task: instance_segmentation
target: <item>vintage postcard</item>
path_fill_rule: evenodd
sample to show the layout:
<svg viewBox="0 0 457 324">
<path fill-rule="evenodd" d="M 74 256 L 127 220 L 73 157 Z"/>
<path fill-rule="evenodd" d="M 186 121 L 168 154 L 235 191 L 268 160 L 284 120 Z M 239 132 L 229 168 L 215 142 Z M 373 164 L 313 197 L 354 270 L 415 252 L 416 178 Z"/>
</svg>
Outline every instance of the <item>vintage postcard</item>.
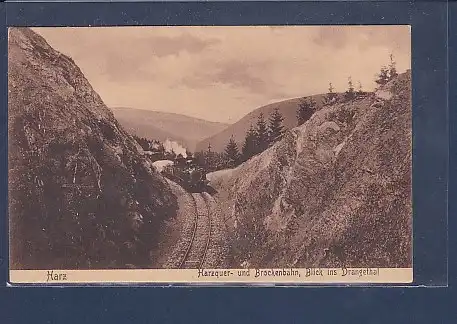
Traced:
<svg viewBox="0 0 457 324">
<path fill-rule="evenodd" d="M 411 283 L 413 279 L 412 258 L 412 194 L 411 41 L 410 26 L 247 26 L 22 28 L 8 28 L 8 141 L 10 282 L 55 284 L 90 283 L 267 284 Z"/>
</svg>

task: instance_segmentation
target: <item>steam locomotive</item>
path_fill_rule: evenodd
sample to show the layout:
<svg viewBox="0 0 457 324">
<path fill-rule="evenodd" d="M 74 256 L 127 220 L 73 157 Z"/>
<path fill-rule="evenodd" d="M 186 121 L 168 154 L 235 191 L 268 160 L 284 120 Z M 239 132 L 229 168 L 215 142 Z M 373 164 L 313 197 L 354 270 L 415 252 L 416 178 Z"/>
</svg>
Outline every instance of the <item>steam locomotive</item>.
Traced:
<svg viewBox="0 0 457 324">
<path fill-rule="evenodd" d="M 183 159 L 177 158 L 173 163 L 166 166 L 162 169 L 162 174 L 166 177 L 182 186 L 185 189 L 190 192 L 202 192 L 206 190 L 209 182 L 206 177 L 207 173 L 205 169 L 199 166 L 195 163 L 193 159 Z"/>
</svg>

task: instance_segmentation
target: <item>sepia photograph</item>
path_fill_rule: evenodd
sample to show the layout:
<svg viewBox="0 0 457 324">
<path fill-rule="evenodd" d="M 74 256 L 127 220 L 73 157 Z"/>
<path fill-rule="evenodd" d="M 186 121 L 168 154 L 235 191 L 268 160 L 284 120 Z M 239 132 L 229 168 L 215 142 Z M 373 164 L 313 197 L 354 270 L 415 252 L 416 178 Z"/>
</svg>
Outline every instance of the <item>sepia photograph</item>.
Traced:
<svg viewBox="0 0 457 324">
<path fill-rule="evenodd" d="M 8 32 L 8 176 L 10 279 L 13 283 L 167 282 L 174 283 L 412 283 L 412 172 L 411 31 L 408 25 L 328 26 L 157 26 L 113 27 L 9 27 Z"/>
</svg>

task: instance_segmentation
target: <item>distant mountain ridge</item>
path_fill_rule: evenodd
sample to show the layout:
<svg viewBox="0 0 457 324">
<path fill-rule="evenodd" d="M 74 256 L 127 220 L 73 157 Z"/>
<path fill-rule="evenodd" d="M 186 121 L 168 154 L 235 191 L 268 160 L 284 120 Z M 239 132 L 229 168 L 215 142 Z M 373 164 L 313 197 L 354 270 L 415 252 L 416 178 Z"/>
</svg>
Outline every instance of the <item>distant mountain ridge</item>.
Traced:
<svg viewBox="0 0 457 324">
<path fill-rule="evenodd" d="M 232 134 L 240 150 L 245 137 L 245 135 L 251 124 L 255 125 L 260 114 L 263 113 L 266 120 L 277 107 L 284 118 L 283 124 L 287 130 L 297 126 L 297 119 L 296 115 L 300 100 L 304 97 L 299 97 L 265 105 L 258 108 L 252 111 L 233 124 L 230 125 L 220 132 L 202 140 L 196 145 L 196 151 L 205 150 L 210 143 L 213 150 L 219 152 L 223 151 Z M 310 96 L 304 98 L 312 98 L 316 101 L 317 109 L 321 109 L 324 98 L 323 94 Z"/>
<path fill-rule="evenodd" d="M 150 139 L 155 139 L 161 141 L 168 139 L 175 141 L 192 151 L 194 151 L 197 143 L 202 140 L 215 134 L 220 132 L 229 126 L 228 124 L 213 122 L 180 114 L 165 112 L 153 111 L 124 107 L 113 107 L 112 110 L 116 118 L 126 130 L 133 134 Z"/>
</svg>

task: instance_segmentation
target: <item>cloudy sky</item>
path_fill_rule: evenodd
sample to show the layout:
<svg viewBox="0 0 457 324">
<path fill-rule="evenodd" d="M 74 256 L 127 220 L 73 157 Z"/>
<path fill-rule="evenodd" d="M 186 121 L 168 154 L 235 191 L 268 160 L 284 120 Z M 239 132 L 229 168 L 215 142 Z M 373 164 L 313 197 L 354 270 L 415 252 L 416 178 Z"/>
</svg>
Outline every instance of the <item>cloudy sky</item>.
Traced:
<svg viewBox="0 0 457 324">
<path fill-rule="evenodd" d="M 408 26 L 301 26 L 267 27 L 166 27 L 34 28 L 57 50 L 72 57 L 109 107 L 125 107 L 179 113 L 204 119 L 231 123 L 236 121 L 255 108 L 273 102 L 327 91 L 328 83 L 332 82 L 338 92 L 347 88 L 347 79 L 350 75 L 356 85 L 360 81 L 364 89 L 369 90 L 374 88 L 374 76 L 381 66 L 389 63 L 389 53 L 394 54 L 398 70 L 403 71 L 410 68 L 410 30 Z"/>
</svg>

